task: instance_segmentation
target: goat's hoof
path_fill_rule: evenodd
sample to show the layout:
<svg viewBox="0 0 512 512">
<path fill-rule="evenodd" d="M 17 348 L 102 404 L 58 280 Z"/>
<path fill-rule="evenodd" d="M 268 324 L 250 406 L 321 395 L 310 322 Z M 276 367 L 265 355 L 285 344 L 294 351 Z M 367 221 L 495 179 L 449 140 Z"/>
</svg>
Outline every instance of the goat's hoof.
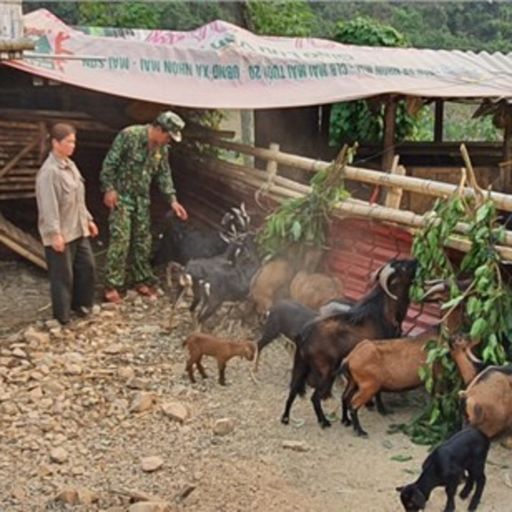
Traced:
<svg viewBox="0 0 512 512">
<path fill-rule="evenodd" d="M 321 429 L 322 428 L 332 427 L 331 426 L 331 422 L 329 420 L 325 419 L 320 422 Z"/>
<path fill-rule="evenodd" d="M 365 431 L 361 429 L 356 431 L 356 435 L 359 437 L 366 438 L 368 438 L 368 433 Z"/>
<path fill-rule="evenodd" d="M 285 416 L 282 416 L 281 419 L 281 423 L 287 425 L 289 424 L 289 417 Z"/>
<path fill-rule="evenodd" d="M 342 419 L 341 422 L 341 424 L 347 427 L 351 426 L 352 424 L 351 420 L 347 419 Z"/>
</svg>

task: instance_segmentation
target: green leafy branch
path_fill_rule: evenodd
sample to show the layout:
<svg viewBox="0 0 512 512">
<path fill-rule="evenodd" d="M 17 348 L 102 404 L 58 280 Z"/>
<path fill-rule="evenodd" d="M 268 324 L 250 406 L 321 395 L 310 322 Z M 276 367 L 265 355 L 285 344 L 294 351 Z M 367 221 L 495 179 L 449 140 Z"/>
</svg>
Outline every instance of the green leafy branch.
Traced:
<svg viewBox="0 0 512 512">
<path fill-rule="evenodd" d="M 311 192 L 304 196 L 291 199 L 284 201 L 272 215 L 268 216 L 258 240 L 265 256 L 270 257 L 285 253 L 293 245 L 301 246 L 306 245 L 320 247 L 325 246 L 332 211 L 338 202 L 347 198 L 350 194 L 344 189 L 343 170 L 345 166 L 353 157 L 356 147 L 351 148 L 344 147 L 335 162 L 326 169 L 315 174 L 311 180 Z"/>
</svg>

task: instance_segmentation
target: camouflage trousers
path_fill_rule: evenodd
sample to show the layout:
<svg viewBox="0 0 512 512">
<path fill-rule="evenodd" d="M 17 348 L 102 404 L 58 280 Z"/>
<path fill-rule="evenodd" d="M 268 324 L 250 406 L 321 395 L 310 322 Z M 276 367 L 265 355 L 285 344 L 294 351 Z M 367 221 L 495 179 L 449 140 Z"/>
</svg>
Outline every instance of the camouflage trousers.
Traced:
<svg viewBox="0 0 512 512">
<path fill-rule="evenodd" d="M 150 285 L 156 283 L 156 278 L 152 271 L 150 260 L 151 247 L 152 241 L 150 227 L 150 221 L 149 198 L 130 198 L 120 197 L 117 207 L 112 210 L 109 216 L 109 227 L 110 239 L 106 258 L 105 279 L 105 287 L 118 289 L 124 287 L 127 271 L 135 285 L 142 284 Z"/>
</svg>

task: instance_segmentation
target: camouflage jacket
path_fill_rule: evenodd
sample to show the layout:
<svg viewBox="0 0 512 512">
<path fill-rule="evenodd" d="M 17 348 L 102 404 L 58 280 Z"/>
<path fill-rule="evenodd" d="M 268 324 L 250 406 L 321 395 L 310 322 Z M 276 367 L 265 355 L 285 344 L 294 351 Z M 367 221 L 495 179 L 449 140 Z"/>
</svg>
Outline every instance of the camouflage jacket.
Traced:
<svg viewBox="0 0 512 512">
<path fill-rule="evenodd" d="M 160 190 L 169 201 L 176 199 L 176 192 L 173 184 L 168 157 L 168 146 L 157 146 L 149 152 L 148 145 L 148 125 L 135 125 L 123 129 L 116 137 L 109 151 L 104 160 L 100 176 L 102 191 L 114 190 L 122 197 L 126 199 L 145 198 L 149 199 L 149 194 L 151 182 L 155 178 Z"/>
</svg>

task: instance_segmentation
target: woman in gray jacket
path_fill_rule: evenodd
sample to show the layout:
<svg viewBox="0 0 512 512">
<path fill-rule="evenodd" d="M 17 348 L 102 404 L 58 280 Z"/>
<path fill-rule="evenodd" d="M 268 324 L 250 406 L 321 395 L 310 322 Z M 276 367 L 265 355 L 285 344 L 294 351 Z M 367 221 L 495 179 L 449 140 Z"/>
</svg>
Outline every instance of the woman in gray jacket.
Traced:
<svg viewBox="0 0 512 512">
<path fill-rule="evenodd" d="M 38 225 L 45 251 L 49 274 L 53 316 L 63 324 L 69 323 L 71 309 L 81 315 L 86 314 L 93 303 L 95 272 L 95 264 L 89 238 L 97 236 L 98 229 L 85 203 L 85 194 L 84 181 L 76 165 L 70 158 L 74 151 L 76 143 L 76 130 L 71 124 L 59 123 L 52 127 L 50 132 L 51 150 L 46 160 L 38 172 L 36 180 L 36 195 L 38 210 Z"/>
</svg>

